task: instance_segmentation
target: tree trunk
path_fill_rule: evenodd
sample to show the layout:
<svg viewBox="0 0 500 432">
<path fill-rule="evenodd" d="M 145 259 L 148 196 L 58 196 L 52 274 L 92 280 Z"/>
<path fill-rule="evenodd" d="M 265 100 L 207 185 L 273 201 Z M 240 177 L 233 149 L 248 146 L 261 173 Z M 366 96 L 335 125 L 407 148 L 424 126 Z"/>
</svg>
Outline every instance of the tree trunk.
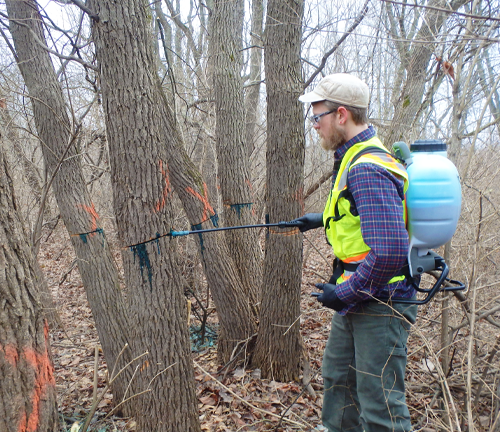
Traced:
<svg viewBox="0 0 500 432">
<path fill-rule="evenodd" d="M 53 190 L 63 219 L 72 241 L 78 261 L 79 269 L 107 363 L 110 369 L 116 364 L 118 355 L 127 342 L 127 331 L 129 326 L 119 285 L 117 271 L 104 234 L 101 228 L 100 220 L 86 188 L 80 160 L 76 152 L 74 131 L 68 115 L 62 91 L 57 79 L 50 56 L 41 44 L 45 41 L 41 18 L 36 2 L 32 0 L 6 0 L 10 23 L 10 28 L 17 55 L 18 64 L 29 92 L 33 108 L 35 124 L 39 135 L 49 180 L 53 178 Z M 126 390 L 132 372 L 129 368 L 112 385 L 115 400 L 121 400 Z M 122 356 L 121 362 L 118 366 L 124 362 L 126 357 Z"/>
<path fill-rule="evenodd" d="M 249 158 L 252 154 L 257 140 L 259 105 L 260 93 L 262 76 L 261 72 L 262 64 L 262 42 L 261 38 L 263 33 L 263 14 L 264 8 L 262 0 L 252 0 L 251 48 L 250 61 L 250 72 L 248 86 L 246 90 L 245 107 L 246 105 L 246 140 L 247 154 Z"/>
<path fill-rule="evenodd" d="M 19 161 L 23 169 L 23 174 L 37 205 L 40 205 L 42 196 L 43 182 L 39 170 L 36 166 L 26 155 L 21 144 L 21 139 L 18 134 L 16 129 L 17 129 L 6 105 L 4 106 L 0 105 L 0 124 L 2 122 L 5 134 L 4 142 L 7 142 L 4 150 L 7 157 L 11 154 L 14 154 L 16 159 Z M 50 208 L 46 203 L 43 210 L 45 218 L 50 218 Z M 8 150 L 12 148 L 12 152 Z"/>
<path fill-rule="evenodd" d="M 219 360 L 224 363 L 230 360 L 235 347 L 240 346 L 240 341 L 249 340 L 256 332 L 255 312 L 236 270 L 230 250 L 224 238 L 217 233 L 198 234 L 199 254 L 219 317 L 218 352 Z M 185 151 L 173 114 L 164 97 L 160 107 L 161 113 L 163 136 L 170 139 L 163 144 L 169 161 L 170 179 L 182 203 L 187 216 L 191 224 L 191 230 L 198 230 L 218 226 L 218 215 L 211 204 L 206 184 Z M 158 94 L 162 95 L 160 86 L 158 82 Z"/>
<path fill-rule="evenodd" d="M 249 172 L 249 160 L 246 149 L 244 98 L 241 74 L 243 65 L 242 48 L 243 18 L 243 0 L 215 0 L 211 20 L 211 38 L 210 45 L 213 61 L 213 82 L 216 110 L 216 134 L 218 174 L 224 209 L 225 226 L 251 225 L 256 222 Z M 260 298 L 259 291 L 262 276 L 261 253 L 257 230 L 232 230 L 225 233 L 236 268 L 253 305 L 257 305 Z"/>
<path fill-rule="evenodd" d="M 34 431 L 53 432 L 59 431 L 54 372 L 50 350 L 48 324 L 44 316 L 38 293 L 39 288 L 34 263 L 13 194 L 12 181 L 3 152 L 0 146 L 0 304 L 0 390 L 0 431 L 5 432 Z M 2 132 L 0 128 L 0 139 L 3 139 Z"/>
<path fill-rule="evenodd" d="M 240 346 L 242 353 L 250 347 L 243 345 L 239 341 L 249 340 L 256 332 L 256 319 L 257 313 L 255 303 L 248 296 L 248 283 L 244 285 L 232 257 L 233 251 L 229 248 L 223 235 L 212 233 L 198 236 L 199 257 L 219 316 L 218 353 L 219 360 L 224 363 L 230 360 L 235 347 Z M 170 181 L 180 198 L 192 229 L 211 228 L 218 225 L 219 216 L 216 212 L 213 196 L 209 194 L 216 182 L 214 172 L 206 173 L 210 178 L 205 181 L 186 152 L 175 117 L 166 97 L 164 97 L 162 109 L 163 127 L 163 136 L 167 138 L 164 143 L 170 169 Z M 176 25 L 185 33 L 193 52 L 200 52 L 201 48 L 195 49 L 192 33 L 179 19 L 175 18 Z M 175 11 L 172 1 L 164 1 L 172 15 Z M 198 99 L 204 99 L 206 95 L 202 87 L 198 89 Z M 214 7 L 213 1 L 207 1 L 207 8 L 212 11 Z M 213 62 L 209 60 L 207 68 L 211 71 Z M 212 162 L 206 161 L 203 168 L 208 167 Z"/>
<path fill-rule="evenodd" d="M 15 132 L 11 117 L 6 106 L 0 106 L 0 128 L 3 129 L 3 144 L 8 140 L 9 145 L 3 145 L 4 155 L 8 155 L 9 149 L 12 148 L 15 155 L 21 162 L 25 176 L 38 204 L 41 205 L 42 189 L 40 182 L 40 178 L 34 164 L 26 158 L 20 144 L 20 138 Z M 43 309 L 44 314 L 48 322 L 50 328 L 54 328 L 61 323 L 52 295 L 41 270 L 38 262 L 35 258 L 33 265 L 38 278 L 36 284 L 39 288 L 40 299 Z M 48 206 L 40 210 L 47 216 L 51 212 L 47 210 Z"/>
<path fill-rule="evenodd" d="M 101 17 L 98 22 L 93 22 L 92 29 L 100 71 L 108 138 L 115 211 L 119 236 L 123 246 L 122 252 L 126 282 L 129 289 L 132 325 L 130 329 L 133 353 L 137 356 L 149 353 L 142 359 L 136 383 L 133 387 L 136 392 L 148 392 L 136 399 L 138 427 L 142 431 L 200 431 L 194 387 L 194 379 L 187 323 L 187 310 L 175 240 L 160 235 L 172 229 L 171 192 L 170 180 L 174 167 L 168 163 L 163 144 L 164 138 L 161 88 L 154 66 L 155 62 L 146 17 L 146 4 L 141 0 L 130 0 L 118 2 L 112 0 L 88 1 L 88 6 Z"/>
<path fill-rule="evenodd" d="M 298 99 L 302 90 L 301 67 L 300 63 L 301 21 L 303 13 L 303 1 L 269 0 L 266 23 L 264 60 L 266 77 L 268 138 L 267 153 L 267 208 L 270 222 L 293 219 L 303 213 L 303 185 L 304 149 L 303 108 Z M 261 368 L 263 377 L 286 381 L 298 379 L 302 353 L 301 337 L 299 332 L 300 300 L 302 265 L 302 236 L 297 228 L 288 230 L 270 230 L 267 238 L 264 271 L 263 296 L 254 364 Z"/>
</svg>

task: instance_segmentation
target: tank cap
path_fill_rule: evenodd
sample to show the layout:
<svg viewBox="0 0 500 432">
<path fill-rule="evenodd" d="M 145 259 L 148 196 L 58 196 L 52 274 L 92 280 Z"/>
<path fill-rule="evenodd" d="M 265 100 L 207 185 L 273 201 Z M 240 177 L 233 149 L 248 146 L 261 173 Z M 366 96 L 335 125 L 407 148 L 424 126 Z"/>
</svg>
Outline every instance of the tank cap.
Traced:
<svg viewBox="0 0 500 432">
<path fill-rule="evenodd" d="M 411 145 L 410 150 L 412 152 L 435 152 L 446 151 L 447 149 L 446 145 L 443 141 L 435 139 L 430 140 L 417 140 Z"/>
</svg>

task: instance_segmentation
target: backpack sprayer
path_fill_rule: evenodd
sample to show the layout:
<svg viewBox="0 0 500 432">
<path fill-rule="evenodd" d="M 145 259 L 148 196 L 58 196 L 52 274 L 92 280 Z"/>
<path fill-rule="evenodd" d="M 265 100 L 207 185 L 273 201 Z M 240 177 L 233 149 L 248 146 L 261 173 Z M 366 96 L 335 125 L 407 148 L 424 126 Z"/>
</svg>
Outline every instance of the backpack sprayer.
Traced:
<svg viewBox="0 0 500 432">
<path fill-rule="evenodd" d="M 431 249 L 442 246 L 450 241 L 456 230 L 460 214 L 461 202 L 461 189 L 458 171 L 453 163 L 447 158 L 446 149 L 446 144 L 439 140 L 417 140 L 411 146 L 411 151 L 404 142 L 397 142 L 392 146 L 397 157 L 405 162 L 409 178 L 409 186 L 406 196 L 406 200 L 408 219 L 408 230 L 410 242 L 408 258 L 408 268 L 410 278 L 435 270 L 440 270 L 441 274 L 432 288 L 423 290 L 413 283 L 416 291 L 428 294 L 423 300 L 392 299 L 393 303 L 426 304 L 438 291 L 453 291 L 466 289 L 464 284 L 458 281 L 446 279 L 450 270 L 444 259 Z M 440 288 L 446 280 L 449 286 Z"/>
<path fill-rule="evenodd" d="M 401 299 L 396 298 L 386 299 L 378 299 L 395 303 L 416 304 L 420 305 L 429 302 L 437 292 L 453 291 L 465 289 L 464 283 L 448 279 L 449 268 L 444 259 L 431 249 L 442 246 L 449 242 L 456 231 L 461 207 L 461 189 L 458 171 L 453 163 L 446 156 L 446 144 L 439 140 L 417 140 L 411 146 L 411 151 L 405 142 L 396 142 L 393 147 L 396 156 L 405 163 L 409 178 L 409 186 L 406 196 L 408 228 L 410 243 L 406 275 L 410 280 L 424 273 L 437 270 L 442 272 L 431 289 L 420 289 L 417 284 L 413 283 L 414 288 L 419 292 L 427 294 L 423 300 Z M 302 224 L 292 221 L 282 222 L 187 231 L 171 231 L 167 235 L 172 237 L 220 231 L 250 228 L 273 227 L 283 228 L 298 227 Z M 446 281 L 448 286 L 441 288 Z"/>
</svg>

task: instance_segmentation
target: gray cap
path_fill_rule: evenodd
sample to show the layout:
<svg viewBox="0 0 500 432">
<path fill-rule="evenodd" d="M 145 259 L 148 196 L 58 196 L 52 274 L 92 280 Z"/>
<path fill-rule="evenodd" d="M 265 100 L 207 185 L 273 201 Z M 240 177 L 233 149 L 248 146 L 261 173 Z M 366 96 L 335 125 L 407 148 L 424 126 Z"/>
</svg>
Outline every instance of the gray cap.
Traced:
<svg viewBox="0 0 500 432">
<path fill-rule="evenodd" d="M 324 77 L 318 84 L 314 90 L 299 97 L 300 101 L 306 103 L 312 103 L 326 100 L 354 107 L 364 108 L 368 108 L 369 100 L 369 89 L 366 83 L 358 78 L 352 75 L 344 73 L 336 73 Z"/>
</svg>

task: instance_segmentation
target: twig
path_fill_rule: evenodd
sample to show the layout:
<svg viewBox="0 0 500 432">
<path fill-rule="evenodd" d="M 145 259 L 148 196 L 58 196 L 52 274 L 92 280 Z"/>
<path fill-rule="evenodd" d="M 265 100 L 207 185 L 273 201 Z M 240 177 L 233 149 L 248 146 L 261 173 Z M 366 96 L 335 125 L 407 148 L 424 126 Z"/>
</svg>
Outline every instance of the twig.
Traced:
<svg viewBox="0 0 500 432">
<path fill-rule="evenodd" d="M 151 392 L 151 389 L 148 388 L 148 389 L 130 396 L 130 397 L 124 400 L 115 406 L 103 419 L 103 421 L 110 417 L 119 407 L 127 402 L 132 399 L 146 393 Z M 86 432 L 82 430 L 81 432 Z"/>
<path fill-rule="evenodd" d="M 306 236 L 303 236 L 325 261 L 329 267 L 330 270 L 332 270 L 332 268 L 333 260 L 329 261 L 321 252 L 311 240 Z M 318 276 L 323 277 L 322 275 L 318 274 Z"/>
<path fill-rule="evenodd" d="M 81 59 L 77 57 L 71 56 L 67 56 L 60 53 L 51 49 L 40 39 L 38 35 L 29 25 L 24 23 L 21 21 L 16 19 L 10 18 L 5 14 L 0 12 L 0 16 L 2 16 L 17 25 L 27 28 L 30 32 L 35 42 L 40 46 L 46 51 L 51 54 L 56 56 L 61 59 L 67 60 L 71 60 L 81 64 L 86 67 L 95 71 L 98 72 L 98 67 L 86 62 Z"/>
<path fill-rule="evenodd" d="M 304 201 L 310 196 L 324 183 L 332 177 L 332 172 L 330 169 L 329 171 L 325 173 L 312 185 L 311 185 L 307 191 L 304 196 Z"/>
<path fill-rule="evenodd" d="M 223 375 L 223 379 L 224 381 L 229 371 L 229 366 L 230 366 L 239 359 L 240 355 L 244 349 L 246 349 L 247 346 L 250 341 L 257 336 L 257 333 L 256 333 L 244 340 L 238 342 L 231 354 L 230 360 L 218 371 L 218 375 L 220 375 L 225 369 L 224 377 Z M 236 349 L 241 345 L 242 345 L 239 351 L 236 354 Z"/>
<path fill-rule="evenodd" d="M 99 352 L 99 348 L 97 344 L 95 347 L 94 372 L 94 376 L 93 391 L 93 405 L 96 404 L 97 397 L 98 379 L 98 370 Z"/>
<path fill-rule="evenodd" d="M 102 393 L 98 399 L 96 396 L 96 378 L 94 378 L 94 399 L 84 424 L 80 432 L 86 432 L 91 420 L 93 417 L 97 408 L 97 406 L 104 397 L 109 388 L 116 377 L 113 377 L 113 379 L 109 380 Z M 126 343 L 120 352 L 117 357 L 114 368 L 113 367 L 113 374 L 117 364 L 120 357 L 128 346 Z M 97 357 L 96 360 L 96 364 L 94 372 L 94 377 L 96 376 L 97 370 Z M 124 368 L 115 376 L 117 376 L 126 368 Z M 111 412 L 119 406 L 118 404 Z M 98 350 L 95 354 L 98 355 Z M 97 350 L 97 345 L 95 349 Z M 140 356 L 136 358 L 140 358 Z"/>
</svg>

